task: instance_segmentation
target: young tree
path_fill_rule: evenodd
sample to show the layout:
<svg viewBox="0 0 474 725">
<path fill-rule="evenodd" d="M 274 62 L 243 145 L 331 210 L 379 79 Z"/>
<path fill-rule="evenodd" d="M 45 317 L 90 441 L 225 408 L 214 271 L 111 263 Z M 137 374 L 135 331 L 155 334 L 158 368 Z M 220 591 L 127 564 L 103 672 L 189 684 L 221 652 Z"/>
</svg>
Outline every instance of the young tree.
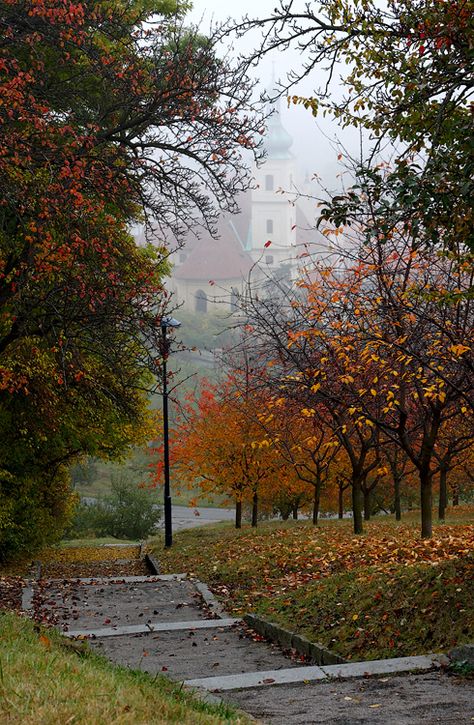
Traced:
<svg viewBox="0 0 474 725">
<path fill-rule="evenodd" d="M 203 493 L 218 493 L 234 500 L 236 508 L 235 527 L 241 528 L 243 502 L 248 501 L 252 507 L 252 526 L 257 524 L 259 489 L 275 471 L 270 448 L 263 439 L 260 429 L 240 408 L 240 402 L 234 399 L 229 387 L 218 393 L 217 389 L 204 384 L 197 400 L 191 399 L 179 424 L 171 437 L 171 462 L 178 479 L 184 486 L 190 482 L 197 482 Z M 156 471 L 156 480 L 161 482 L 161 463 Z"/>
<path fill-rule="evenodd" d="M 313 488 L 312 524 L 316 526 L 318 522 L 322 492 L 329 477 L 332 464 L 338 452 L 339 443 L 326 419 L 326 411 L 321 407 L 316 411 L 303 410 L 294 399 L 281 397 L 269 399 L 266 408 L 258 413 L 258 419 L 270 444 L 278 453 L 284 463 L 293 470 L 296 477 Z"/>
</svg>

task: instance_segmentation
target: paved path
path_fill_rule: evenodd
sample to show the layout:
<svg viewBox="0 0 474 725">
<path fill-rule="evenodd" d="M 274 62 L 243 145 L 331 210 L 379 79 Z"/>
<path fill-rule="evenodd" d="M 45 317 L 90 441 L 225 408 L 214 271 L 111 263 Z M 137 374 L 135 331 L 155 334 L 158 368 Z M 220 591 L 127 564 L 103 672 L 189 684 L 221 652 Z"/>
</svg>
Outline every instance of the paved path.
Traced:
<svg viewBox="0 0 474 725">
<path fill-rule="evenodd" d="M 173 523 L 173 531 L 179 531 L 184 529 L 193 528 L 207 524 L 233 520 L 235 516 L 235 509 L 227 508 L 222 508 L 200 507 L 193 508 L 186 506 L 173 505 L 172 511 Z M 160 521 L 160 528 L 164 528 L 164 521 L 162 517 Z"/>
<path fill-rule="evenodd" d="M 125 576 L 52 580 L 43 583 L 33 596 L 31 592 L 24 592 L 25 608 L 35 607 L 36 614 L 55 622 L 67 635 L 89 639 L 90 645 L 117 663 L 154 674 L 161 673 L 232 703 L 266 723 L 278 725 L 309 725 L 313 723 L 330 723 L 334 725 L 357 725 L 361 723 L 384 725 L 472 724 L 474 720 L 474 688 L 468 682 L 433 670 L 440 665 L 431 657 L 403 658 L 374 662 L 354 663 L 319 667 L 293 657 L 249 631 L 241 621 L 226 617 L 205 586 L 189 580 L 183 575 Z M 419 670 L 420 674 L 401 676 L 397 673 Z"/>
</svg>

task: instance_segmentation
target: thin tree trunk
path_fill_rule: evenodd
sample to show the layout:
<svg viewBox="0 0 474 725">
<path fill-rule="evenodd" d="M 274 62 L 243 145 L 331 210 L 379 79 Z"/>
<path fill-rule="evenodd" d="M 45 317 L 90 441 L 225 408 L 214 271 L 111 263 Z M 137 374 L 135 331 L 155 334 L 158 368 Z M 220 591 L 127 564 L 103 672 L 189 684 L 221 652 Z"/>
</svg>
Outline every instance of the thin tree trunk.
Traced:
<svg viewBox="0 0 474 725">
<path fill-rule="evenodd" d="M 352 482 L 352 499 L 353 521 L 354 534 L 363 534 L 363 519 L 362 515 L 363 507 L 363 499 L 361 483 L 361 477 L 358 473 L 353 475 Z"/>
<path fill-rule="evenodd" d="M 445 513 L 448 501 L 447 484 L 447 469 L 444 465 L 440 468 L 439 489 L 439 496 L 438 517 L 441 521 L 445 519 Z"/>
<path fill-rule="evenodd" d="M 395 516 L 397 521 L 401 521 L 401 498 L 400 494 L 401 484 L 400 476 L 395 475 L 394 480 L 394 500 Z"/>
<path fill-rule="evenodd" d="M 240 529 L 242 525 L 242 501 L 240 500 L 236 500 L 235 517 L 235 527 L 236 529 Z"/>
<path fill-rule="evenodd" d="M 313 511 L 312 522 L 314 526 L 318 525 L 319 510 L 320 502 L 320 487 L 319 483 L 317 483 L 314 490 Z"/>
<path fill-rule="evenodd" d="M 338 517 L 339 519 L 343 519 L 344 511 L 343 500 L 344 488 L 341 486 L 339 486 L 338 495 Z"/>
<path fill-rule="evenodd" d="M 298 505 L 296 504 L 292 509 L 292 517 L 295 521 L 296 520 L 298 519 Z"/>
<path fill-rule="evenodd" d="M 459 488 L 458 484 L 455 484 L 455 486 L 453 490 L 453 499 L 452 503 L 453 507 L 459 505 Z"/>
<path fill-rule="evenodd" d="M 252 527 L 256 527 L 258 522 L 258 496 L 256 492 L 255 491 L 253 495 L 252 508 L 252 521 L 251 523 Z"/>
<path fill-rule="evenodd" d="M 429 470 L 420 470 L 419 474 L 420 480 L 421 521 L 421 535 L 424 540 L 432 537 L 432 475 Z"/>
<path fill-rule="evenodd" d="M 371 514 L 371 491 L 366 489 L 363 490 L 364 510 L 364 520 L 366 521 L 370 520 Z"/>
</svg>

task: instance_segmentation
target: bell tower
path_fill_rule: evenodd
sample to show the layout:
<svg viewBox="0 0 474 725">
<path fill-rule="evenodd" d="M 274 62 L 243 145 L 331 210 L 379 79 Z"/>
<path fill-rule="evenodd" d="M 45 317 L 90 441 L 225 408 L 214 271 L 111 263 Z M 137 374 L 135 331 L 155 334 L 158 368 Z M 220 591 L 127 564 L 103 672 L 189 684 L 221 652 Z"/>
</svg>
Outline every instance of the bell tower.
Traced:
<svg viewBox="0 0 474 725">
<path fill-rule="evenodd" d="M 260 168 L 254 168 L 255 187 L 252 191 L 252 218 L 247 249 L 253 260 L 263 266 L 275 271 L 287 271 L 294 266 L 294 261 L 296 238 L 296 208 L 290 200 L 289 193 L 294 187 L 295 160 L 290 150 L 293 140 L 281 122 L 280 98 L 272 105 L 273 111 L 267 122 L 267 132 L 263 142 L 267 158 Z"/>
</svg>

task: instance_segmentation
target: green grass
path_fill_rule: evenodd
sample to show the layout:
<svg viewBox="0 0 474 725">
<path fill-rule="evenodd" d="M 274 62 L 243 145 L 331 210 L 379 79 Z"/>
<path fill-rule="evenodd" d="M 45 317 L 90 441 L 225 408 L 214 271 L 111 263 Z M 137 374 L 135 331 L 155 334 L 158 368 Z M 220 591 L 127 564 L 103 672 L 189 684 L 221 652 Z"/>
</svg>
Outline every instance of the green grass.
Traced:
<svg viewBox="0 0 474 725">
<path fill-rule="evenodd" d="M 0 612 L 0 722 L 25 725 L 63 725 L 67 723 L 89 725 L 140 725 L 168 723 L 177 723 L 184 725 L 216 725 L 226 723 L 249 723 L 245 716 L 224 705 L 210 705 L 203 703 L 162 676 L 152 677 L 148 674 L 115 666 L 83 645 L 79 645 L 63 638 L 54 630 L 40 629 L 30 621 L 10 613 Z"/>
<path fill-rule="evenodd" d="M 172 550 L 164 550 L 156 543 L 155 550 L 165 572 L 187 571 L 207 582 L 224 601 L 229 612 L 237 615 L 252 611 L 329 648 L 346 658 L 356 660 L 414 655 L 432 651 L 444 651 L 459 643 L 474 640 L 474 613 L 472 597 L 472 582 L 474 571 L 474 536 L 473 507 L 458 511 L 451 525 L 436 525 L 433 541 L 420 541 L 418 534 L 418 522 L 415 513 L 400 525 L 387 516 L 368 522 L 366 535 L 357 538 L 353 535 L 350 521 L 327 521 L 315 529 L 307 522 L 273 522 L 260 525 L 256 531 L 246 527 L 237 532 L 229 523 L 176 533 Z"/>
<path fill-rule="evenodd" d="M 139 545 L 140 542 L 133 540 L 121 539 L 117 539 L 113 537 L 97 537 L 99 538 L 79 539 L 62 540 L 58 545 L 59 548 L 90 547 L 94 547 L 106 545 L 123 544 L 132 545 Z"/>
</svg>

